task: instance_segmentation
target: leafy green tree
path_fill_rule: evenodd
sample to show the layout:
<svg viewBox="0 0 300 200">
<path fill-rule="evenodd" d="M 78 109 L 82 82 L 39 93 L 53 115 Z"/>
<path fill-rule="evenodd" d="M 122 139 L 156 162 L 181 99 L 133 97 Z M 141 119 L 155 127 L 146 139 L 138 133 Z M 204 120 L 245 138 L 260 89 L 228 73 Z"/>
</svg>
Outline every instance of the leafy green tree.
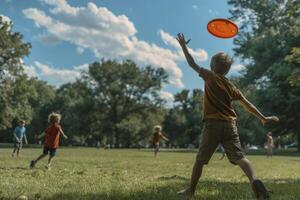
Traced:
<svg viewBox="0 0 300 200">
<path fill-rule="evenodd" d="M 41 134 L 42 131 L 44 131 L 48 123 L 48 116 L 52 111 L 52 104 L 54 100 L 56 94 L 54 93 L 56 92 L 54 87 L 49 85 L 45 82 L 37 79 L 38 78 L 32 78 L 27 81 L 26 85 L 30 85 L 32 89 L 31 88 L 32 93 L 29 97 L 29 103 L 32 110 L 33 111 L 31 115 L 32 120 L 31 121 L 27 127 L 27 138 L 32 142 L 36 142 L 38 141 L 37 136 Z"/>
<path fill-rule="evenodd" d="M 267 114 L 277 114 L 281 120 L 277 125 L 273 126 L 273 132 L 277 135 L 287 134 L 292 132 L 298 136 L 298 144 L 300 144 L 300 128 L 299 124 L 300 116 L 297 111 L 300 110 L 300 87 L 290 83 L 299 69 L 299 67 L 296 63 L 298 53 L 296 48 L 300 46 L 299 34 L 295 33 L 295 29 L 299 21 L 299 10 L 300 2 L 291 0 L 264 0 L 260 1 L 250 0 L 228 0 L 229 4 L 233 6 L 230 12 L 233 20 L 239 20 L 241 23 L 239 35 L 233 40 L 236 46 L 235 51 L 236 55 L 245 60 L 247 64 L 241 83 L 245 89 L 255 87 L 256 103 Z M 298 147 L 300 151 L 300 145 Z"/>
<path fill-rule="evenodd" d="M 115 61 L 102 61 L 101 63 L 97 62 L 90 65 L 88 71 L 84 76 L 84 81 L 91 90 L 94 104 L 94 110 L 99 121 L 103 122 L 101 126 L 103 132 L 105 132 L 110 144 L 114 144 L 118 147 L 120 143 L 122 131 L 120 127 L 123 127 L 125 120 L 128 120 L 131 116 L 135 116 L 139 115 L 144 117 L 142 119 L 147 120 L 145 113 L 149 113 L 156 112 L 162 106 L 164 101 L 161 98 L 159 93 L 162 87 L 163 83 L 167 83 L 167 74 L 162 68 L 156 69 L 149 66 L 144 68 L 139 68 L 134 62 L 127 60 L 122 63 L 119 63 Z"/>
<path fill-rule="evenodd" d="M 85 142 L 86 138 L 92 137 L 93 138 L 100 134 L 97 130 L 96 125 L 99 121 L 95 116 L 94 109 L 94 105 L 92 93 L 91 89 L 87 87 L 85 83 L 79 80 L 74 83 L 69 83 L 62 86 L 56 90 L 56 94 L 55 98 L 50 106 L 47 110 L 48 114 L 51 112 L 59 112 L 62 116 L 62 120 L 61 122 L 64 130 L 68 136 L 74 136 L 83 137 Z"/>
<path fill-rule="evenodd" d="M 1 81 L 6 78 L 12 75 L 15 75 L 22 74 L 22 63 L 21 59 L 25 56 L 29 55 L 31 46 L 30 43 L 24 43 L 22 40 L 23 36 L 18 32 L 13 32 L 12 29 L 13 27 L 11 22 L 5 22 L 1 16 L 0 17 L 0 79 Z"/>
<path fill-rule="evenodd" d="M 23 83 L 26 82 L 26 76 L 23 75 L 22 64 L 21 59 L 29 54 L 30 44 L 22 42 L 22 36 L 20 33 L 12 31 L 12 23 L 5 22 L 0 16 L 0 95 L 0 130 L 4 130 L 11 127 L 12 122 L 18 117 L 29 118 L 31 111 L 26 92 L 31 87 Z"/>
<path fill-rule="evenodd" d="M 191 96 L 189 90 L 183 90 L 175 95 L 174 105 L 175 104 L 174 108 L 170 109 L 165 118 L 164 127 L 166 131 L 170 133 L 169 140 L 175 145 L 183 146 L 186 144 L 193 144 L 197 145 L 199 138 L 198 138 L 201 133 L 202 125 L 203 91 L 196 89 L 192 91 Z"/>
</svg>

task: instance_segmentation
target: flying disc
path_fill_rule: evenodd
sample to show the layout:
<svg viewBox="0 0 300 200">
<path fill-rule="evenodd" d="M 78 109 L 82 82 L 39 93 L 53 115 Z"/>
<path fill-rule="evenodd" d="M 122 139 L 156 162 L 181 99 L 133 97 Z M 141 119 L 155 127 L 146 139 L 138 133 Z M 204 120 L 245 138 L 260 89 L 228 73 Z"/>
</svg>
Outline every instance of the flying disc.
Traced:
<svg viewBox="0 0 300 200">
<path fill-rule="evenodd" d="M 238 28 L 236 24 L 231 21 L 227 19 L 218 18 L 218 19 L 211 20 L 207 25 L 207 29 L 209 33 L 217 37 L 222 38 L 231 38 L 238 34 Z"/>
</svg>

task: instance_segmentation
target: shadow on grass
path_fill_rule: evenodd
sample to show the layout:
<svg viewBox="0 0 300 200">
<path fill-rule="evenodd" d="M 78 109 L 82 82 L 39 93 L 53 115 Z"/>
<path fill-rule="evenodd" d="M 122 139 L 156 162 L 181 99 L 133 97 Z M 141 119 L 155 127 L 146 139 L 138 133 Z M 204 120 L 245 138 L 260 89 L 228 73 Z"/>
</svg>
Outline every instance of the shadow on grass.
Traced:
<svg viewBox="0 0 300 200">
<path fill-rule="evenodd" d="M 177 191 L 184 188 L 185 184 L 181 181 L 176 180 L 179 177 L 169 177 L 169 179 L 165 179 L 163 186 L 154 187 L 149 187 L 142 190 L 132 191 L 125 191 L 121 188 L 116 187 L 110 191 L 95 193 L 81 193 L 80 191 L 71 193 L 59 193 L 49 197 L 42 198 L 40 199 L 47 200 L 121 200 L 182 200 L 187 198 L 176 194 Z M 249 184 L 245 182 L 241 183 L 223 182 L 218 181 L 204 180 L 199 183 L 198 189 L 196 195 L 192 200 L 250 200 L 254 199 L 250 188 Z M 271 190 L 272 200 L 299 200 L 300 196 L 300 180 L 291 180 L 287 179 L 285 180 L 266 180 L 266 187 Z"/>
<path fill-rule="evenodd" d="M 273 156 L 285 156 L 300 157 L 300 151 L 295 150 L 297 149 L 293 149 L 281 150 L 275 149 L 273 152 Z M 198 149 L 161 149 L 159 153 L 197 153 Z M 266 150 L 262 149 L 258 149 L 260 150 L 252 150 L 244 151 L 246 155 L 251 155 L 266 156 Z M 154 150 L 148 149 L 144 149 L 141 151 L 147 151 L 149 152 Z M 218 152 L 217 150 L 216 152 Z"/>
<path fill-rule="evenodd" d="M 0 167 L 0 170 L 27 170 L 30 168 L 28 167 Z"/>
</svg>

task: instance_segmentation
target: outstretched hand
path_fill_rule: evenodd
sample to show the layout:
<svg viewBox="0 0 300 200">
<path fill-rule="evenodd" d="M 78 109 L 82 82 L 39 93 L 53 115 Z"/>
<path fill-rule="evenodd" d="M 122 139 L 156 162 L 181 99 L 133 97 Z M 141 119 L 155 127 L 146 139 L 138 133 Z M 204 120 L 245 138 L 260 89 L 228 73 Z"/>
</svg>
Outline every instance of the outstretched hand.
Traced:
<svg viewBox="0 0 300 200">
<path fill-rule="evenodd" d="M 268 116 L 267 118 L 266 116 L 264 120 L 262 120 L 263 125 L 264 124 L 274 121 L 272 122 L 278 122 L 279 120 L 280 119 L 276 116 Z"/>
<path fill-rule="evenodd" d="M 176 38 L 179 43 L 182 47 L 187 45 L 190 41 L 192 39 L 190 39 L 186 41 L 183 33 L 178 33 L 177 36 L 177 38 Z"/>
</svg>

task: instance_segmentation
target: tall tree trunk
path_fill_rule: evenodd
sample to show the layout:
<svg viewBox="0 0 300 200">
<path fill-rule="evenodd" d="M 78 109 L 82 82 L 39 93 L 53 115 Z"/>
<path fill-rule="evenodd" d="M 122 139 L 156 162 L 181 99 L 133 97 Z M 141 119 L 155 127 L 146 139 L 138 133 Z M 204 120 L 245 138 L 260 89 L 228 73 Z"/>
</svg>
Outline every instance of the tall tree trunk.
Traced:
<svg viewBox="0 0 300 200">
<path fill-rule="evenodd" d="M 300 151 L 300 129 L 298 129 L 297 134 L 297 150 Z"/>
<path fill-rule="evenodd" d="M 119 127 L 115 127 L 114 129 L 115 135 L 115 148 L 119 148 L 120 146 L 120 132 L 118 128 Z"/>
</svg>

